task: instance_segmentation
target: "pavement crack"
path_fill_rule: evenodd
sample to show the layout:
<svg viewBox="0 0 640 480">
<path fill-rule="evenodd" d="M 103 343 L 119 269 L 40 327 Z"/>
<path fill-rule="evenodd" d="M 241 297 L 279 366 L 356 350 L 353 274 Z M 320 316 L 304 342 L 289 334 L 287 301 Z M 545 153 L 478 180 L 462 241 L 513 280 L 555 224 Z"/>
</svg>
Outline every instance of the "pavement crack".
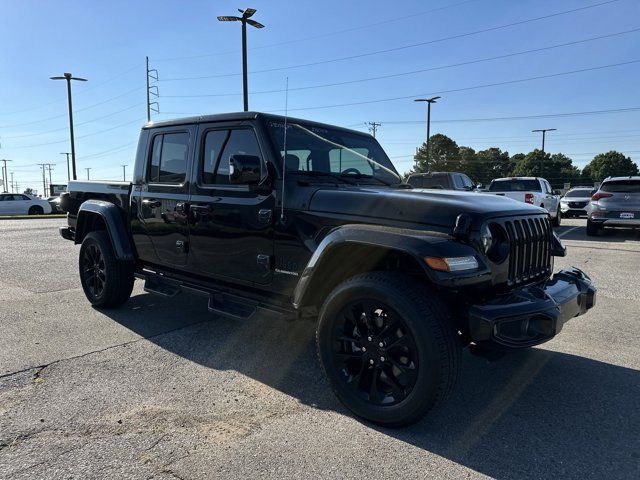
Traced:
<svg viewBox="0 0 640 480">
<path fill-rule="evenodd" d="M 33 370 L 36 370 L 31 379 L 38 382 L 42 381 L 41 374 L 44 369 L 61 362 L 80 359 L 85 357 L 117 348 L 134 344 L 142 341 L 156 338 L 211 321 L 211 319 L 206 319 L 200 321 L 165 331 L 152 335 L 125 342 L 73 356 L 55 360 L 48 363 L 24 368 L 16 371 L 3 374 L 0 375 L 0 379 L 11 377 L 23 373 Z"/>
</svg>

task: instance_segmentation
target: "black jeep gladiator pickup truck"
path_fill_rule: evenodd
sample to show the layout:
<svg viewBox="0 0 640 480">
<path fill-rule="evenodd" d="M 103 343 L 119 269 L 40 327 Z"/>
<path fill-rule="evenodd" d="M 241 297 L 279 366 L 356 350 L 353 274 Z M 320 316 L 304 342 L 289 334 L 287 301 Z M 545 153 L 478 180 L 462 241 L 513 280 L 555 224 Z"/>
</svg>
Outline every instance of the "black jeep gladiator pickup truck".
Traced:
<svg viewBox="0 0 640 480">
<path fill-rule="evenodd" d="M 206 294 L 210 311 L 244 320 L 261 308 L 317 320 L 317 353 L 327 377 L 338 398 L 358 416 L 385 426 L 411 424 L 449 396 L 457 377 L 461 348 L 468 346 L 478 353 L 533 346 L 553 338 L 570 318 L 583 314 L 594 305 L 596 290 L 587 275 L 575 268 L 553 274 L 553 258 L 565 253 L 545 210 L 506 198 L 475 193 L 415 189 L 404 183 L 378 142 L 368 134 L 309 121 L 247 111 L 153 123 L 142 127 L 132 183 L 72 181 L 62 201 L 69 223 L 59 233 L 80 246 L 79 271 L 84 293 L 94 306 L 104 308 L 120 305 L 130 297 L 135 276 L 144 280 L 146 291 L 172 297 L 184 288 Z"/>
</svg>

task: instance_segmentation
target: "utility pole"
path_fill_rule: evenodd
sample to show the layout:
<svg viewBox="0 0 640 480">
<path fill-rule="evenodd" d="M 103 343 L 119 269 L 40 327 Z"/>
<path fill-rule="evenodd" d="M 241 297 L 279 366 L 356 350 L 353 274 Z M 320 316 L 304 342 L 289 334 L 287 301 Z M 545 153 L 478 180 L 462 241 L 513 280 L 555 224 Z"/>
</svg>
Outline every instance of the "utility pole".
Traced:
<svg viewBox="0 0 640 480">
<path fill-rule="evenodd" d="M 543 175 L 543 167 L 545 148 L 545 140 L 546 132 L 549 131 L 555 131 L 558 129 L 554 128 L 550 128 L 546 129 L 536 129 L 531 131 L 535 133 L 540 132 L 542 132 L 542 153 L 540 167 L 540 177 L 544 176 Z"/>
<path fill-rule="evenodd" d="M 43 163 L 41 164 L 36 164 L 38 165 L 42 168 L 42 172 L 43 188 L 43 192 L 46 193 L 46 183 L 45 168 L 47 164 Z"/>
<path fill-rule="evenodd" d="M 59 154 L 66 155 L 67 166 L 68 180 L 69 182 L 71 178 L 70 173 L 69 166 L 70 168 L 69 161 L 69 157 L 70 153 L 68 152 L 63 152 Z"/>
<path fill-rule="evenodd" d="M 123 169 L 123 181 L 126 181 L 126 166 L 127 166 L 126 164 L 122 164 L 121 166 Z"/>
<path fill-rule="evenodd" d="M 14 172 L 12 172 L 10 173 L 11 179 L 11 193 L 17 193 L 14 190 Z"/>
<path fill-rule="evenodd" d="M 369 130 L 372 134 L 375 139 L 376 136 L 377 128 L 381 126 L 383 124 L 373 121 L 375 122 L 368 122 L 364 123 L 369 126 L 368 127 Z"/>
<path fill-rule="evenodd" d="M 158 101 L 151 101 L 151 95 L 155 98 L 159 98 L 159 92 L 157 84 L 151 84 L 152 81 L 158 82 L 159 75 L 157 69 L 149 69 L 149 57 L 146 55 L 146 93 L 147 115 L 147 122 L 150 122 L 151 116 L 151 112 L 159 113 L 159 105 Z"/>
<path fill-rule="evenodd" d="M 218 21 L 226 22 L 235 21 L 240 21 L 242 24 L 242 52 L 243 74 L 243 103 L 244 111 L 248 111 L 248 91 L 247 58 L 247 50 L 246 27 L 247 24 L 259 29 L 264 28 L 264 25 L 250 18 L 255 14 L 257 10 L 252 8 L 248 8 L 244 10 L 238 9 L 238 10 L 242 15 L 242 17 L 232 16 L 217 16 Z"/>
<path fill-rule="evenodd" d="M 86 167 L 85 169 L 87 172 L 87 180 L 90 180 L 90 170 L 93 168 L 89 167 Z"/>
<path fill-rule="evenodd" d="M 67 84 L 68 109 L 69 111 L 70 135 L 71 154 L 72 162 L 72 177 L 75 181 L 77 179 L 76 170 L 75 145 L 73 123 L 72 94 L 71 96 L 71 80 L 74 80 L 86 82 L 87 80 L 83 78 L 77 77 L 73 77 L 72 73 L 64 73 L 63 76 L 55 77 L 50 77 L 50 79 L 55 80 L 66 80 Z"/>
<path fill-rule="evenodd" d="M 52 181 L 51 176 L 51 174 L 52 164 L 48 163 L 47 165 L 49 176 L 49 190 L 51 190 Z"/>
<path fill-rule="evenodd" d="M 7 167 L 6 163 L 11 161 L 13 160 L 6 159 L 1 159 L 0 161 L 4 162 L 2 169 L 3 185 L 3 192 L 6 193 L 8 189 Z"/>
<path fill-rule="evenodd" d="M 415 102 L 427 102 L 427 112 L 426 135 L 427 160 L 428 166 L 430 161 L 430 112 L 432 103 L 437 103 L 437 100 L 441 98 L 440 96 L 434 96 L 436 97 L 415 99 Z"/>
</svg>

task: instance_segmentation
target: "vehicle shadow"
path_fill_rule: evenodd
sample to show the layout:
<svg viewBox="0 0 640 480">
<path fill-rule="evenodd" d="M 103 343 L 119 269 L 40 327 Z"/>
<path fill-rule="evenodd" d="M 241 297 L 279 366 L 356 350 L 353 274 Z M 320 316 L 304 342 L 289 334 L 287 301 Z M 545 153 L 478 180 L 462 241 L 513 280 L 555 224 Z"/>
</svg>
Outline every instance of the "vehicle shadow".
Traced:
<svg viewBox="0 0 640 480">
<path fill-rule="evenodd" d="M 640 371 L 567 354 L 536 348 L 511 354 L 499 361 L 492 363 L 464 352 L 461 378 L 454 395 L 446 405 L 417 424 L 403 429 L 386 429 L 370 425 L 373 429 L 494 478 L 640 478 Z M 120 324 L 143 335 L 155 332 L 148 340 L 166 350 L 211 369 L 237 371 L 310 405 L 351 415 L 332 394 L 317 362 L 313 343 L 315 325 L 307 321 L 289 321 L 265 314 L 258 314 L 248 321 L 236 321 L 206 314 L 206 301 L 188 294 L 165 300 L 142 293 L 133 297 L 122 309 L 105 312 Z M 158 321 L 169 333 L 157 335 Z"/>
<path fill-rule="evenodd" d="M 614 243 L 637 242 L 640 238 L 640 229 L 636 230 L 628 229 L 606 229 L 597 236 L 587 236 L 586 231 L 586 222 L 585 225 L 578 226 L 577 228 L 570 226 L 568 228 L 565 232 L 560 232 L 562 241 L 569 240 L 573 241 L 592 242 Z"/>
</svg>

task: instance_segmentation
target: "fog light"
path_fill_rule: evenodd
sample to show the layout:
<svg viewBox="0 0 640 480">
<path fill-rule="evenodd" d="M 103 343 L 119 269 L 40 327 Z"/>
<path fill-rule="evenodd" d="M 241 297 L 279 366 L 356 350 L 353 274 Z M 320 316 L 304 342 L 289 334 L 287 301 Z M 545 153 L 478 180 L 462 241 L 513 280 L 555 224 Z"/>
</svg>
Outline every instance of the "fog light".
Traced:
<svg viewBox="0 0 640 480">
<path fill-rule="evenodd" d="M 478 262 L 474 256 L 465 256 L 463 257 L 425 257 L 425 260 L 428 266 L 435 270 L 441 271 L 452 272 L 477 269 L 478 267 Z"/>
</svg>

